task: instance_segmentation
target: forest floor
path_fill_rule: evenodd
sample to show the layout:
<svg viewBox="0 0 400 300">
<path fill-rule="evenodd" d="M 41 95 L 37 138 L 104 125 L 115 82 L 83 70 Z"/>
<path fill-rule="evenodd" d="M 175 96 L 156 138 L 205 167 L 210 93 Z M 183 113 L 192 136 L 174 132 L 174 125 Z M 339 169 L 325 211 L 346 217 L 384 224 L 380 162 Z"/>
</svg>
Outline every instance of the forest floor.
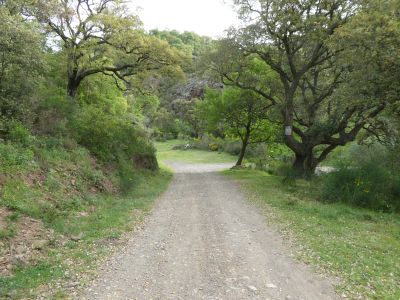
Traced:
<svg viewBox="0 0 400 300">
<path fill-rule="evenodd" d="M 334 292 L 334 285 L 338 282 L 318 274 L 308 266 L 296 260 L 290 243 L 282 237 L 274 227 L 265 221 L 265 217 L 256 206 L 248 202 L 236 182 L 216 172 L 233 166 L 233 157 L 220 156 L 215 163 L 194 162 L 178 162 L 175 153 L 173 159 L 165 162 L 174 170 L 175 175 L 169 188 L 158 201 L 152 213 L 147 217 L 142 230 L 133 233 L 129 241 L 124 248 L 114 254 L 107 263 L 103 265 L 97 278 L 80 294 L 79 299 L 336 299 L 340 297 Z M 165 151 L 161 153 L 164 159 L 170 158 Z M 212 153 L 206 160 L 212 162 Z"/>
</svg>

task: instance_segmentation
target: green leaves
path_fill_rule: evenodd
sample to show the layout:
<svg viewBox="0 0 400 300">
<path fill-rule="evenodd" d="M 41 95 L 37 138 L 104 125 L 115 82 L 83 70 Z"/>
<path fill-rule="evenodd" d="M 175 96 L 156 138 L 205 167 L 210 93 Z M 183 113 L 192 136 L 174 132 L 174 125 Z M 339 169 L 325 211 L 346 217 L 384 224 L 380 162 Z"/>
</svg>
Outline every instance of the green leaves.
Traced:
<svg viewBox="0 0 400 300">
<path fill-rule="evenodd" d="M 26 21 L 21 17 L 17 15 L 12 15 L 6 6 L 0 5 L 0 109 L 0 121 L 13 117 L 18 118 L 27 117 L 30 108 L 35 100 L 37 86 L 40 81 L 40 76 L 43 70 L 44 65 L 42 49 L 42 39 L 35 23 Z"/>
<path fill-rule="evenodd" d="M 199 115 L 199 119 L 205 120 L 207 130 L 212 132 L 220 130 L 225 135 L 235 138 L 244 138 L 247 130 L 250 135 L 249 143 L 254 143 L 265 142 L 275 137 L 276 128 L 267 120 L 269 112 L 269 108 L 268 101 L 253 92 L 242 90 L 238 88 L 227 88 L 222 91 L 214 90 L 207 90 L 204 102 L 198 102 L 197 109 Z"/>
<path fill-rule="evenodd" d="M 143 31 L 142 24 L 138 16 L 130 13 L 128 8 L 121 1 L 113 0 L 98 0 L 94 1 L 82 0 L 54 0 L 47 4 L 36 0 L 30 7 L 30 13 L 54 36 L 60 41 L 62 49 L 66 55 L 66 62 L 68 77 L 68 95 L 75 100 L 78 88 L 84 79 L 95 74 L 101 74 L 112 77 L 118 86 L 130 89 L 137 88 L 142 89 L 137 84 L 149 77 L 151 72 L 179 73 L 179 64 L 184 56 L 178 50 L 171 47 L 166 42 L 147 34 Z"/>
</svg>

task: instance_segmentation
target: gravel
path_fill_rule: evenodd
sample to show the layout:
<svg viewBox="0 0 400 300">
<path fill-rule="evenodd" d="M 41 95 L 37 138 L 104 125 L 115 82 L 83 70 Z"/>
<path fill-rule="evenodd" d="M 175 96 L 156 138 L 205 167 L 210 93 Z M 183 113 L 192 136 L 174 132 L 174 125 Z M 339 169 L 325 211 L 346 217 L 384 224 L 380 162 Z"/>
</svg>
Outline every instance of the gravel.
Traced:
<svg viewBox="0 0 400 300">
<path fill-rule="evenodd" d="M 310 300 L 339 299 L 334 290 L 332 281 L 315 273 L 307 266 L 295 260 L 290 250 L 278 233 L 267 225 L 264 217 L 257 208 L 248 203 L 236 184 L 215 172 L 232 166 L 228 164 L 196 164 L 170 163 L 176 174 L 169 188 L 159 200 L 153 211 L 147 219 L 142 230 L 133 233 L 126 247 L 114 255 L 99 271 L 99 276 L 76 299 L 265 299 L 305 299 Z"/>
</svg>

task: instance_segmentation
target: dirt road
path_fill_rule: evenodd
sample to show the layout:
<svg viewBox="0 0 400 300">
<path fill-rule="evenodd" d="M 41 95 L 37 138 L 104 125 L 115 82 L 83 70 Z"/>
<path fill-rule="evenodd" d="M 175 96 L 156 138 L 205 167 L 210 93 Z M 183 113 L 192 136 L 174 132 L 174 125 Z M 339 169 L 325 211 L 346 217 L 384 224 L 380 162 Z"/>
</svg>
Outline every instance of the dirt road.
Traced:
<svg viewBox="0 0 400 300">
<path fill-rule="evenodd" d="M 333 290 L 332 284 L 326 279 L 312 273 L 308 267 L 297 262 L 291 257 L 289 249 L 283 245 L 281 237 L 274 230 L 269 228 L 256 208 L 247 203 L 235 183 L 214 172 L 229 167 L 223 164 L 213 165 L 194 165 L 175 163 L 171 165 L 177 172 L 168 190 L 161 198 L 146 222 L 143 230 L 134 234 L 125 249 L 110 259 L 109 263 L 102 268 L 99 278 L 89 286 L 79 299 L 224 299 L 319 299 L 338 299 Z"/>
</svg>

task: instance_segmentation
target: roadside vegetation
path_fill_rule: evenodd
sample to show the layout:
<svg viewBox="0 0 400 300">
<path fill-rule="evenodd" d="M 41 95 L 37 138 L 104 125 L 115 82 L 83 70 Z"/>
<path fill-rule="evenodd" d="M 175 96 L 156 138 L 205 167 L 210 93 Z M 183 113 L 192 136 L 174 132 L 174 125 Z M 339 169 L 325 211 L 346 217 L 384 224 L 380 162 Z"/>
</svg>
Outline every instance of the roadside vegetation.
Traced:
<svg viewBox="0 0 400 300">
<path fill-rule="evenodd" d="M 331 274 L 339 278 L 338 293 L 352 299 L 398 299 L 400 295 L 400 286 L 398 278 L 400 277 L 400 241 L 399 234 L 400 218 L 399 214 L 392 214 L 361 208 L 343 203 L 326 203 L 319 194 L 314 182 L 302 180 L 288 184 L 284 177 L 269 174 L 263 171 L 247 170 L 232 170 L 224 172 L 226 175 L 238 181 L 252 201 L 264 209 L 267 221 L 273 224 L 278 224 L 278 229 L 286 235 L 290 242 L 295 244 L 300 259 L 325 273 Z"/>
<path fill-rule="evenodd" d="M 69 187 L 69 192 L 58 191 L 55 196 L 39 187 L 35 189 L 18 180 L 7 182 L 6 190 L 14 189 L 18 191 L 9 203 L 7 197 L 1 204 L 8 208 L 0 208 L 2 220 L 7 220 L 7 224 L 1 233 L 2 259 L 2 273 L 0 279 L 0 298 L 11 299 L 44 297 L 69 298 L 79 286 L 87 283 L 96 267 L 120 244 L 124 233 L 132 230 L 140 224 L 146 212 L 150 210 L 155 199 L 167 188 L 171 174 L 165 171 L 158 173 L 144 171 L 135 173 L 135 184 L 129 191 L 122 193 L 114 193 L 95 191 L 96 187 L 91 184 L 87 179 L 73 176 L 71 180 L 75 180 L 79 190 L 73 190 Z M 52 202 L 41 201 L 41 207 L 37 207 L 37 200 L 46 198 L 58 202 L 59 207 L 54 207 Z M 62 168 L 57 168 L 54 174 L 64 176 L 67 172 Z M 60 180 L 58 184 L 70 185 L 70 183 Z M 114 178 L 118 181 L 118 174 L 114 174 Z M 81 187 L 90 189 L 82 192 Z M 59 163 L 68 163 L 60 159 Z M 94 174 L 98 174 L 98 170 L 93 170 Z"/>
<path fill-rule="evenodd" d="M 86 279 L 85 274 L 98 263 L 100 259 L 112 249 L 111 244 L 117 242 L 123 233 L 134 228 L 141 220 L 159 194 L 165 190 L 171 177 L 170 173 L 163 170 L 159 171 L 136 169 L 132 163 L 127 162 L 123 165 L 112 163 L 106 164 L 89 153 L 90 151 L 69 140 L 33 136 L 19 123 L 15 123 L 10 131 L 12 136 L 9 142 L 0 145 L 1 161 L 0 242 L 1 249 L 0 298 L 34 298 L 42 292 L 48 297 L 53 296 L 47 292 L 67 291 L 72 281 L 74 287 L 84 283 Z"/>
</svg>

